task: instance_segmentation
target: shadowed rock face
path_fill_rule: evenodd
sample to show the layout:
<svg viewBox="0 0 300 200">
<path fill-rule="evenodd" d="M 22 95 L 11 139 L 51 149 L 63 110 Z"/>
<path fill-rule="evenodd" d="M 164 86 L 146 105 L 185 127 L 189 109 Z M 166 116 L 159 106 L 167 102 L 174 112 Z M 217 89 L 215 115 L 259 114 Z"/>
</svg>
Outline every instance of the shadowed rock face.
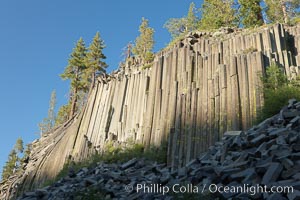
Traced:
<svg viewBox="0 0 300 200">
<path fill-rule="evenodd" d="M 62 168 L 67 159 L 78 161 L 84 159 L 96 151 L 101 151 L 107 141 L 122 143 L 129 139 L 147 145 L 159 145 L 163 142 L 168 142 L 168 165 L 173 168 L 182 166 L 208 149 L 209 146 L 220 139 L 226 130 L 244 130 L 250 127 L 258 109 L 263 105 L 263 99 L 260 88 L 261 84 L 260 75 L 264 73 L 266 67 L 274 60 L 282 66 L 289 77 L 295 76 L 298 72 L 300 64 L 300 56 L 298 52 L 300 47 L 300 26 L 289 28 L 285 28 L 281 23 L 273 26 L 260 28 L 254 31 L 244 31 L 214 36 L 208 33 L 189 33 L 187 37 L 170 48 L 157 53 L 151 68 L 142 69 L 133 58 L 129 59 L 125 66 L 108 76 L 99 78 L 98 83 L 93 90 L 86 106 L 82 113 L 78 115 L 63 126 L 44 136 L 33 144 L 34 148 L 28 164 L 24 167 L 24 171 L 14 175 L 7 181 L 0 184 L 0 199 L 6 199 L 15 192 L 18 186 L 18 192 L 38 187 L 46 180 L 54 177 Z"/>
</svg>

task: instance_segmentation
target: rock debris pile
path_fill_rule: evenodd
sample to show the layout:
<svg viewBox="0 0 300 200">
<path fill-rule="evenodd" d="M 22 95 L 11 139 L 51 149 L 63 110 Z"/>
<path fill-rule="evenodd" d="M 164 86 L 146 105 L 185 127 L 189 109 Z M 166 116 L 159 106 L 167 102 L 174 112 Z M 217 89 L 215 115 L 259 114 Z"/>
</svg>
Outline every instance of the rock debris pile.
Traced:
<svg viewBox="0 0 300 200">
<path fill-rule="evenodd" d="M 134 159 L 122 164 L 110 164 L 100 163 L 95 167 L 90 169 L 84 168 L 77 173 L 70 171 L 68 177 L 64 178 L 52 185 L 32 192 L 28 192 L 18 199 L 22 200 L 47 199 L 81 199 L 83 194 L 92 190 L 101 191 L 102 198 L 113 199 L 175 199 L 177 195 L 171 192 L 172 188 L 175 184 L 189 184 L 194 188 L 191 192 L 204 195 L 206 199 L 263 199 L 274 200 L 287 199 L 291 200 L 300 199 L 300 103 L 293 99 L 289 101 L 289 105 L 283 108 L 280 113 L 264 121 L 245 132 L 239 131 L 226 132 L 222 140 L 209 148 L 209 151 L 202 156 L 191 161 L 185 167 L 174 170 L 164 164 L 159 164 L 141 159 Z M 232 188 L 243 185 L 248 187 L 259 186 L 269 190 L 273 187 L 281 188 L 279 192 L 275 193 L 271 193 L 259 191 L 255 192 L 236 192 L 232 191 L 219 193 L 217 192 L 213 194 L 208 188 L 212 183 L 215 187 L 210 189 L 214 191 L 216 186 L 220 187 L 225 186 Z M 148 186 L 148 190 L 138 189 L 138 185 L 144 184 Z M 285 187 L 293 187 L 293 192 L 281 191 Z M 171 190 L 164 195 L 162 190 L 167 187 Z M 203 190 L 206 194 L 201 194 Z M 183 196 L 186 194 L 178 194 Z"/>
</svg>

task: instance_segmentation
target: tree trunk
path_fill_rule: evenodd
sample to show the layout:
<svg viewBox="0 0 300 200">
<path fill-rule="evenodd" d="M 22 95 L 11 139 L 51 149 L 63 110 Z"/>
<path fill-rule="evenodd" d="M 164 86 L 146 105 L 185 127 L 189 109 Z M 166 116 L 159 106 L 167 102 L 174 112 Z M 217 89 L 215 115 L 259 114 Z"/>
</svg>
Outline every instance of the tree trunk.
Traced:
<svg viewBox="0 0 300 200">
<path fill-rule="evenodd" d="M 77 101 L 78 85 L 77 87 L 79 80 L 79 69 L 77 66 L 75 73 L 75 78 L 76 82 L 75 86 L 72 86 L 75 88 L 72 88 L 73 90 L 71 106 L 69 117 L 70 120 L 74 115 L 76 111 Z"/>
<path fill-rule="evenodd" d="M 90 87 L 89 88 L 88 95 L 89 97 L 92 90 L 95 86 L 96 82 L 96 75 L 94 71 L 92 74 Z"/>
<path fill-rule="evenodd" d="M 258 21 L 261 21 L 263 25 L 264 24 L 265 24 L 263 17 L 262 11 L 261 10 L 258 14 L 257 12 L 257 17 Z M 257 6 L 260 7 L 260 5 L 258 2 Z"/>
<path fill-rule="evenodd" d="M 92 82 L 90 90 L 92 90 L 94 88 L 96 81 L 96 76 L 94 71 L 92 74 Z"/>
<path fill-rule="evenodd" d="M 73 91 L 72 99 L 71 108 L 69 116 L 69 120 L 70 119 L 74 116 L 76 110 L 77 100 L 77 93 L 78 91 L 76 86 Z"/>
<path fill-rule="evenodd" d="M 286 23 L 290 22 L 289 21 L 289 19 L 286 6 L 286 2 L 285 1 L 281 1 L 281 6 L 283 14 L 285 24 Z"/>
</svg>

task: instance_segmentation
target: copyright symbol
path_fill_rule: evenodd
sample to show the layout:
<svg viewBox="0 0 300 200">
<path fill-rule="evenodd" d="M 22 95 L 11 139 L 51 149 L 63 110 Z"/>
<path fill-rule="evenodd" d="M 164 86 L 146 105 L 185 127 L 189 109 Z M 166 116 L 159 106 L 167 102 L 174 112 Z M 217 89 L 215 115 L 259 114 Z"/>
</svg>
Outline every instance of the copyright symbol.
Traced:
<svg viewBox="0 0 300 200">
<path fill-rule="evenodd" d="M 127 184 L 124 188 L 127 193 L 128 193 L 132 192 L 134 188 L 133 187 L 133 186 L 129 184 L 128 186 Z"/>
</svg>

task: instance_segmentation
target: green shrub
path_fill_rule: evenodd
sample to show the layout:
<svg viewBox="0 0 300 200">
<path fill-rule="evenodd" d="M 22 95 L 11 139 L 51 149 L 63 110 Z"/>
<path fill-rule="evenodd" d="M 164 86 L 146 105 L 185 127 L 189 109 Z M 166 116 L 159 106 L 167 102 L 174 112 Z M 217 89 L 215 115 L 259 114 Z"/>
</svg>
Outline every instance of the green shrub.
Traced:
<svg viewBox="0 0 300 200">
<path fill-rule="evenodd" d="M 264 105 L 260 111 L 258 111 L 257 119 L 257 123 L 276 114 L 280 111 L 283 106 L 287 105 L 289 99 L 296 98 L 294 99 L 300 100 L 300 96 L 299 77 L 294 80 L 289 81 L 287 77 L 283 72 L 279 66 L 273 63 L 270 67 L 267 68 L 266 72 L 266 76 L 262 78 L 263 83 L 264 101 Z"/>
<path fill-rule="evenodd" d="M 284 86 L 288 84 L 288 80 L 281 67 L 275 63 L 272 63 L 271 66 L 267 67 L 266 70 L 266 76 L 262 78 L 264 90 L 269 90 L 269 89 L 273 90 L 277 90 L 279 88 Z"/>
<path fill-rule="evenodd" d="M 293 26 L 298 25 L 296 24 L 300 23 L 300 17 L 298 16 L 292 19 L 288 22 L 288 25 Z"/>
<path fill-rule="evenodd" d="M 144 70 L 152 67 L 153 63 L 149 63 L 151 64 L 146 64 L 142 66 L 141 65 L 141 70 Z"/>
<path fill-rule="evenodd" d="M 258 122 L 259 122 L 276 114 L 280 111 L 282 107 L 288 104 L 288 100 L 294 98 L 298 100 L 300 100 L 300 88 L 293 86 L 285 86 L 281 87 L 276 90 L 269 89 L 265 90 L 264 94 L 265 98 L 264 101 L 264 105 L 258 115 Z"/>
</svg>

